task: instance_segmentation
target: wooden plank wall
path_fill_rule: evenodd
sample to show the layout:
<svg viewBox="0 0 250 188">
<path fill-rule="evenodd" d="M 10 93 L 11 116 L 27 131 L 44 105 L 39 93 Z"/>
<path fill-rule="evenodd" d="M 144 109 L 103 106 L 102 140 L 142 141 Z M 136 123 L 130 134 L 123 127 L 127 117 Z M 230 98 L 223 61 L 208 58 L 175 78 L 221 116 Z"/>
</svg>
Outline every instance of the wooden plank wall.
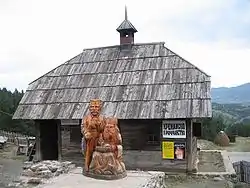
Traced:
<svg viewBox="0 0 250 188">
<path fill-rule="evenodd" d="M 70 126 L 61 126 L 61 130 L 62 144 L 62 148 L 67 148 L 70 144 Z"/>
<path fill-rule="evenodd" d="M 127 169 L 157 170 L 174 171 L 178 171 L 185 172 L 187 168 L 187 160 L 181 160 L 177 161 L 171 160 L 162 160 L 161 143 L 154 145 L 149 145 L 147 142 L 147 136 L 148 128 L 154 126 L 154 131 L 160 136 L 161 124 L 161 120 L 119 120 L 119 125 L 123 140 L 124 154 L 124 161 L 126 165 Z M 72 141 L 74 140 L 69 138 L 69 131 L 65 131 L 65 129 L 62 133 L 62 137 L 66 137 L 70 142 L 67 144 L 63 144 L 62 160 L 67 160 L 72 161 L 79 166 L 83 166 L 83 156 L 80 149 L 80 144 Z M 69 129 L 75 129 L 71 125 Z M 73 139 L 77 140 L 77 138 Z"/>
<path fill-rule="evenodd" d="M 34 161 L 41 161 L 42 159 L 41 147 L 40 142 L 41 138 L 40 140 L 40 123 L 39 121 L 35 121 L 35 126 L 36 134 L 35 132 L 36 142 L 36 152 L 34 157 Z"/>
<path fill-rule="evenodd" d="M 62 147 L 62 161 L 73 161 L 76 165 L 81 166 L 83 165 L 83 156 L 81 150 L 81 138 L 80 125 L 80 121 L 78 120 L 71 121 L 67 120 L 64 120 L 62 123 L 61 127 Z"/>
<path fill-rule="evenodd" d="M 122 135 L 123 143 L 124 150 L 139 150 L 143 148 L 143 147 L 146 143 L 146 130 L 145 123 L 147 122 L 132 120 L 119 120 L 119 124 L 121 135 Z"/>
<path fill-rule="evenodd" d="M 147 137 L 148 127 L 153 126 L 158 133 L 160 138 L 161 120 L 119 120 L 119 125 L 123 140 L 124 153 L 124 157 L 125 163 L 128 169 L 132 169 L 139 168 L 145 170 L 149 169 L 154 170 L 181 171 L 194 171 L 197 154 L 197 138 L 192 136 L 192 121 L 190 120 L 187 121 L 187 139 L 185 140 L 187 149 L 186 154 L 186 160 L 162 160 L 161 143 L 153 146 L 147 145 Z M 81 139 L 80 132 L 80 126 L 63 125 L 61 129 L 62 143 L 62 160 L 74 161 L 77 165 L 82 166 L 83 164 L 83 156 L 81 152 L 80 139 Z"/>
</svg>

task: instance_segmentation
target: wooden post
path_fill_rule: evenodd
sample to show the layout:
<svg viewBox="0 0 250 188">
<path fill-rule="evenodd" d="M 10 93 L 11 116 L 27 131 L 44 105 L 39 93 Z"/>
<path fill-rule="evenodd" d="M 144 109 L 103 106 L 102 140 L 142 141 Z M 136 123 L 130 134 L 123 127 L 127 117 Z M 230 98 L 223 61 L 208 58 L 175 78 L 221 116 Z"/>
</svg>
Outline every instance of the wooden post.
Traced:
<svg viewBox="0 0 250 188">
<path fill-rule="evenodd" d="M 192 127 L 192 123 L 191 119 L 187 119 L 186 122 L 187 132 L 187 136 L 186 141 L 187 147 L 186 152 L 187 150 L 187 172 L 192 172 L 192 156 L 193 158 L 192 154 L 193 156 L 192 151 L 192 130 L 193 132 Z"/>
<path fill-rule="evenodd" d="M 62 136 L 61 131 L 61 121 L 59 120 L 57 120 L 57 127 L 58 141 L 58 161 L 61 161 L 62 159 L 62 137 L 61 134 Z"/>
<path fill-rule="evenodd" d="M 36 152 L 34 157 L 34 161 L 40 161 L 42 160 L 41 147 L 40 132 L 40 122 L 36 121 L 35 122 L 36 136 L 35 134 L 36 138 Z"/>
</svg>

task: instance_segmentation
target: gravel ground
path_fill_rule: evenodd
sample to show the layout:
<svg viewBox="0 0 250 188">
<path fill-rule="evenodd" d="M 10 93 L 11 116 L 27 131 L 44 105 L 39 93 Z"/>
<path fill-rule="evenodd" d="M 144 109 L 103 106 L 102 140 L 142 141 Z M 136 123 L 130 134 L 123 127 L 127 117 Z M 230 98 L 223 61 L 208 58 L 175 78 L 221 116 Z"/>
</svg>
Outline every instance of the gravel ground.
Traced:
<svg viewBox="0 0 250 188">
<path fill-rule="evenodd" d="M 18 180 L 18 176 L 19 178 L 21 171 L 22 173 L 22 161 L 18 160 L 6 159 L 0 159 L 0 187 L 3 188 L 8 187 L 8 186 L 10 183 L 11 182 Z"/>
<path fill-rule="evenodd" d="M 17 157 L 13 154 L 15 154 L 14 150 L 15 152 L 16 147 L 12 145 L 8 145 L 5 149 L 1 149 L 0 152 L 0 188 L 5 188 L 9 187 L 11 186 L 7 186 L 11 184 L 11 182 L 16 181 L 18 180 L 20 175 L 22 171 L 23 160 L 23 156 L 19 157 Z"/>
<path fill-rule="evenodd" d="M 165 180 L 167 188 L 233 188 L 232 183 L 222 177 L 216 177 L 216 178 L 204 176 L 196 176 L 178 175 L 174 175 L 176 176 L 171 175 L 167 175 Z"/>
</svg>

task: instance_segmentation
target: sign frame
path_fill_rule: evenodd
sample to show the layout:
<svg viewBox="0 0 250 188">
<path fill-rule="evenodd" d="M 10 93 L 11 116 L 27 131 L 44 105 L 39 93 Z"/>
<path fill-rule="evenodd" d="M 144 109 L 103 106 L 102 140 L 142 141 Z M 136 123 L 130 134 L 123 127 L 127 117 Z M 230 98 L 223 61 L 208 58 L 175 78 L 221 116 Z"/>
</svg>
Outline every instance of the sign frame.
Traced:
<svg viewBox="0 0 250 188">
<path fill-rule="evenodd" d="M 184 120 L 163 120 L 162 123 L 161 135 L 163 139 L 186 139 L 187 137 L 187 128 L 186 121 Z M 172 131 L 170 130 L 168 130 L 169 126 L 171 128 L 170 126 L 174 127 L 175 126 L 179 127 L 178 126 L 179 123 L 179 126 L 183 126 L 180 128 L 176 128 L 172 130 L 173 133 L 177 131 L 179 132 L 179 134 L 175 135 L 164 134 L 168 131 Z M 169 125 L 168 127 L 166 126 Z M 183 133 L 184 130 L 184 135 Z"/>
</svg>

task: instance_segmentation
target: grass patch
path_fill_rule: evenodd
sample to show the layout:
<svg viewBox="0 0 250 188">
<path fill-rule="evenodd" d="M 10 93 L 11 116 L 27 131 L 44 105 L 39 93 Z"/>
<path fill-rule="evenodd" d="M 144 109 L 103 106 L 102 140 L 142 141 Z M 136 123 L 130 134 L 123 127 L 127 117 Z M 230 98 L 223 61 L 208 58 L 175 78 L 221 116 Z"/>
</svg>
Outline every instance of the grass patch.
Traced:
<svg viewBox="0 0 250 188">
<path fill-rule="evenodd" d="M 210 141 L 199 139 L 198 142 L 198 147 L 203 150 L 225 150 L 231 152 L 250 152 L 250 137 L 236 137 L 236 142 L 234 143 L 230 143 L 230 145 L 226 147 L 222 147 L 217 145 Z"/>
</svg>

